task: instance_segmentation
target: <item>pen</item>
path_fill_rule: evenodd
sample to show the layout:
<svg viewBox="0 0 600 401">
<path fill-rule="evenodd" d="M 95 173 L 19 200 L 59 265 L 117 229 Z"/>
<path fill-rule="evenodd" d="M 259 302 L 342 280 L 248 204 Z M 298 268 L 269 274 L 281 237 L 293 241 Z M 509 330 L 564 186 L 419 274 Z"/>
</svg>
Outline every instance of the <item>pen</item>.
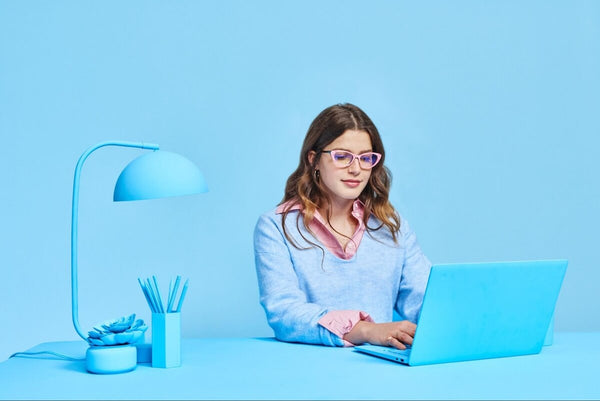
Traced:
<svg viewBox="0 0 600 401">
<path fill-rule="evenodd" d="M 188 278 L 185 283 L 181 294 L 176 312 L 180 312 L 182 305 L 184 299 L 187 291 L 189 280 Z"/>
</svg>

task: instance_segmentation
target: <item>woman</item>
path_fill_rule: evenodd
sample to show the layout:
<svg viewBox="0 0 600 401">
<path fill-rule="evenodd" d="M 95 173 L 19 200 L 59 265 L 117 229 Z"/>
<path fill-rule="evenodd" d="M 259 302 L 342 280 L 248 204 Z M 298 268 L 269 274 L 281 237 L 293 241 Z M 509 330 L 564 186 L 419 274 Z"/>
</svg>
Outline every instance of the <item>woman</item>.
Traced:
<svg viewBox="0 0 600 401">
<path fill-rule="evenodd" d="M 339 104 L 323 110 L 311 124 L 302 147 L 299 166 L 288 179 L 283 200 L 276 209 L 261 216 L 256 225 L 254 236 L 255 257 L 261 303 L 276 337 L 284 341 L 349 346 L 367 343 L 404 349 L 411 346 L 431 264 L 422 252 L 406 221 L 402 220 L 388 200 L 391 176 L 384 164 L 385 152 L 378 131 L 368 116 L 359 108 L 351 104 Z M 394 308 L 403 320 L 392 322 Z"/>
</svg>

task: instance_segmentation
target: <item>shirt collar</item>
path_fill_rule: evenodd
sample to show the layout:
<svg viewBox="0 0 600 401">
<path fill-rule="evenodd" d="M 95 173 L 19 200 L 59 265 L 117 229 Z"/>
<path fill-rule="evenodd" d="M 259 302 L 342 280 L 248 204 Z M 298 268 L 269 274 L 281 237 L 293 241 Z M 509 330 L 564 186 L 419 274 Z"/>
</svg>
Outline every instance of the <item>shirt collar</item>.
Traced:
<svg viewBox="0 0 600 401">
<path fill-rule="evenodd" d="M 294 200 L 290 200 L 286 202 L 279 205 L 276 210 L 276 214 L 281 214 L 287 211 L 302 210 L 303 208 L 302 204 Z M 360 221 L 362 221 L 364 216 L 364 206 L 363 202 L 357 199 L 353 203 L 352 210 L 351 214 Z"/>
</svg>

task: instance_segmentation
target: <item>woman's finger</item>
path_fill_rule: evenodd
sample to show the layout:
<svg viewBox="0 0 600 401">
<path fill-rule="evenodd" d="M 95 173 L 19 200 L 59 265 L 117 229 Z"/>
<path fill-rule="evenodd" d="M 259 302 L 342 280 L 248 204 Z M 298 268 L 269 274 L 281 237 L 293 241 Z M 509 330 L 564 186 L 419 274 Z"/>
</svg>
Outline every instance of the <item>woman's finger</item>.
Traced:
<svg viewBox="0 0 600 401">
<path fill-rule="evenodd" d="M 388 336 L 390 337 L 387 337 L 386 345 L 390 347 L 396 348 L 401 350 L 405 350 L 407 348 L 406 345 L 401 342 L 396 338 L 392 336 Z"/>
<path fill-rule="evenodd" d="M 406 345 L 412 345 L 413 341 L 413 337 L 409 334 L 404 332 L 400 332 L 394 337 L 396 338 L 401 342 L 405 344 Z"/>
</svg>

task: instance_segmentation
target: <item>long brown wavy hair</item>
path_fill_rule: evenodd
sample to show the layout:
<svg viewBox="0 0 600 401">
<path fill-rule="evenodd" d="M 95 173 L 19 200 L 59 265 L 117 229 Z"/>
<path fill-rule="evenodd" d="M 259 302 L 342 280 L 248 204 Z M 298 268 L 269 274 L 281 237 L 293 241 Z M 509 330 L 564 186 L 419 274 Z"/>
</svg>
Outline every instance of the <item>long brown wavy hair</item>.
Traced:
<svg viewBox="0 0 600 401">
<path fill-rule="evenodd" d="M 367 184 L 358 199 L 364 203 L 364 221 L 367 231 L 373 231 L 378 230 L 385 226 L 390 232 L 394 241 L 397 242 L 397 235 L 400 229 L 400 218 L 388 199 L 392 179 L 390 171 L 384 166 L 385 158 L 385 150 L 379 133 L 372 121 L 363 110 L 353 104 L 345 103 L 331 106 L 322 111 L 310 125 L 301 149 L 299 165 L 287 180 L 284 197 L 280 205 L 291 200 L 290 205 L 300 203 L 303 208 L 303 222 L 306 229 L 311 232 L 309 226 L 313 219 L 316 210 L 328 210 L 327 220 L 329 220 L 331 201 L 325 188 L 316 174 L 315 170 L 324 149 L 332 142 L 348 130 L 365 131 L 370 137 L 373 152 L 382 154 L 381 160 L 372 170 Z M 282 217 L 284 232 L 287 239 L 298 249 L 308 249 L 299 247 L 289 235 L 285 227 L 285 221 L 290 210 L 288 206 L 283 212 Z M 376 227 L 368 227 L 367 222 L 372 213 L 381 223 Z M 311 165 L 308 156 L 310 150 L 316 153 Z M 303 238 L 311 245 L 319 246 L 313 242 L 309 240 L 298 230 Z M 302 213 L 298 213 L 296 223 L 299 229 L 299 220 Z"/>
</svg>

